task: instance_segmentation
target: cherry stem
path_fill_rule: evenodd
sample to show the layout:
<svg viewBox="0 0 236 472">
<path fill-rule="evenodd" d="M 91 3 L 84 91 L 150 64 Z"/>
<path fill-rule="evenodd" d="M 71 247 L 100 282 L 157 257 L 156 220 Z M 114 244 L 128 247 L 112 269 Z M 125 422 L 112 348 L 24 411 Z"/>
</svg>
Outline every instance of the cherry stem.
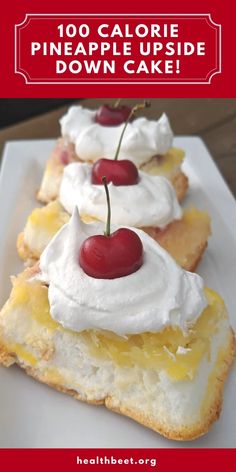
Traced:
<svg viewBox="0 0 236 472">
<path fill-rule="evenodd" d="M 115 155 L 114 160 L 117 160 L 118 158 L 124 134 L 128 124 L 131 118 L 138 110 L 150 107 L 150 102 L 145 101 L 141 104 L 138 104 L 134 106 L 131 110 L 129 115 L 124 126 L 119 140 L 117 149 Z"/>
<path fill-rule="evenodd" d="M 118 108 L 120 105 L 120 101 L 121 103 L 122 98 L 118 98 L 115 102 L 113 108 Z"/>
<path fill-rule="evenodd" d="M 116 100 L 114 106 L 112 107 L 117 108 L 118 108 L 122 99 L 120 98 Z"/>
<path fill-rule="evenodd" d="M 102 182 L 104 186 L 106 194 L 107 204 L 108 210 L 107 214 L 107 218 L 106 229 L 104 233 L 105 236 L 109 237 L 110 235 L 111 227 L 110 229 L 111 223 L 111 210 L 110 199 L 108 187 L 107 183 L 106 178 L 104 175 L 102 178 Z"/>
</svg>

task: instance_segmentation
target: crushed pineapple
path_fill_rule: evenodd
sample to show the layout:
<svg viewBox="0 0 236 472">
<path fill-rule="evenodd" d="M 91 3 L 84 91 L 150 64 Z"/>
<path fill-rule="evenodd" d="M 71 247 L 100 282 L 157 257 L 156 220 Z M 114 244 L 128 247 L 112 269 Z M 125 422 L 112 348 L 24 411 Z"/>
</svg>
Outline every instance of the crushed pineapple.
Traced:
<svg viewBox="0 0 236 472">
<path fill-rule="evenodd" d="M 180 167 L 185 155 L 184 151 L 180 149 L 176 148 L 172 148 L 163 156 L 153 157 L 151 160 L 141 166 L 141 170 L 149 173 L 155 175 L 159 175 L 169 177 L 173 175 Z"/>
<path fill-rule="evenodd" d="M 205 288 L 206 294 L 209 304 L 198 319 L 188 334 L 184 334 L 179 328 L 174 329 L 169 327 L 158 333 L 146 333 L 128 336 L 127 338 L 123 338 L 114 334 L 89 331 L 83 334 L 91 345 L 91 350 L 92 354 L 103 359 L 107 358 L 112 360 L 119 365 L 123 367 L 131 367 L 137 364 L 144 368 L 164 368 L 170 377 L 175 380 L 192 379 L 196 373 L 199 363 L 204 355 L 210 356 L 210 339 L 217 329 L 217 321 L 222 315 L 224 311 L 224 303 L 218 294 L 207 288 Z M 176 353 L 179 346 L 187 349 L 185 353 Z"/>
<path fill-rule="evenodd" d="M 209 216 L 207 212 L 200 211 L 198 210 L 194 207 L 189 207 L 188 209 L 184 210 L 183 217 L 185 222 L 192 225 L 193 224 L 196 222 L 198 222 L 200 216 L 204 221 L 210 222 L 209 221 Z"/>
<path fill-rule="evenodd" d="M 52 234 L 50 235 L 53 237 L 61 227 L 69 221 L 70 215 L 65 211 L 60 203 L 56 200 L 41 208 L 36 208 L 31 214 L 28 219 L 29 224 L 34 226 L 38 230 L 42 230 Z M 87 223 L 91 222 L 96 219 L 87 215 L 81 215 L 83 222 Z"/>
<path fill-rule="evenodd" d="M 67 223 L 70 217 L 66 211 L 64 211 L 62 207 L 58 201 L 55 201 L 50 203 L 44 207 L 40 208 L 36 208 L 31 214 L 28 219 L 28 221 L 30 224 L 45 230 L 49 232 L 53 235 L 66 223 Z"/>
<path fill-rule="evenodd" d="M 34 366 L 37 364 L 37 360 L 35 356 L 26 350 L 22 345 L 18 343 L 15 343 L 8 346 L 8 350 L 9 350 L 15 353 L 21 361 L 25 362 L 27 365 Z"/>
<path fill-rule="evenodd" d="M 48 288 L 37 281 L 33 281 L 25 280 L 21 275 L 15 279 L 11 296 L 11 302 L 10 307 L 13 308 L 17 307 L 20 305 L 25 305 L 27 310 L 30 314 L 31 317 L 39 323 L 42 324 L 52 331 L 60 326 L 50 315 L 49 309 L 48 294 Z"/>
<path fill-rule="evenodd" d="M 75 335 L 85 338 L 90 354 L 100 359 L 111 360 L 118 365 L 124 367 L 132 367 L 136 365 L 145 368 L 153 369 L 157 368 L 164 369 L 173 380 L 193 379 L 196 373 L 202 357 L 206 355 L 210 358 L 210 340 L 217 330 L 218 321 L 224 314 L 224 303 L 220 296 L 206 287 L 205 292 L 209 304 L 193 326 L 189 329 L 188 333 L 183 333 L 181 329 L 168 327 L 157 333 L 148 332 L 140 334 L 121 337 L 111 332 L 90 330 Z M 14 283 L 11 299 L 11 305 L 26 304 L 29 314 L 39 323 L 45 325 L 49 330 L 65 329 L 50 317 L 47 288 L 38 282 L 25 280 L 20 276 Z M 183 349 L 178 349 L 180 345 Z"/>
</svg>

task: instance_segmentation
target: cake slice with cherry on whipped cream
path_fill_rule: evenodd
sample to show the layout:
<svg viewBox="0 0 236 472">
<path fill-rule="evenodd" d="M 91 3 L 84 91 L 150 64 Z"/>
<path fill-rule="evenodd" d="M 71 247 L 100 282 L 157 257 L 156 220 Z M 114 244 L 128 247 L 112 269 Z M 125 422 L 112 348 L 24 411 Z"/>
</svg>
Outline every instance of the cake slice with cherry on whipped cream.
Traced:
<svg viewBox="0 0 236 472">
<path fill-rule="evenodd" d="M 87 109 L 81 106 L 72 106 L 60 121 L 62 137 L 57 142 L 47 163 L 40 189 L 38 193 L 38 198 L 41 202 L 46 203 L 55 200 L 58 196 L 61 179 L 65 166 L 74 161 L 93 163 L 101 157 L 110 158 L 114 155 L 123 126 L 131 110 L 131 106 L 118 104 L 116 106 L 102 105 L 96 110 Z M 184 156 L 184 151 L 173 146 L 173 135 L 167 115 L 163 114 L 158 120 L 151 120 L 144 117 L 138 117 L 129 123 L 121 148 L 122 153 L 121 158 L 132 160 L 139 169 L 150 174 L 164 176 L 171 181 L 176 191 L 179 201 L 183 200 L 188 187 L 188 179 L 181 169 Z"/>
<path fill-rule="evenodd" d="M 204 286 L 203 280 L 199 275 L 183 270 L 165 250 L 143 231 L 135 228 L 110 228 L 109 211 L 105 235 L 101 234 L 105 226 L 99 222 L 88 224 L 82 222 L 76 207 L 71 218 L 56 235 L 42 254 L 38 265 L 26 270 L 13 280 L 13 288 L 9 299 L 0 313 L 0 360 L 5 365 L 19 364 L 29 375 L 59 390 L 89 403 L 102 404 L 114 411 L 125 415 L 171 439 L 190 440 L 204 434 L 218 417 L 221 409 L 224 383 L 235 354 L 235 343 L 224 302 L 218 294 Z"/>
<path fill-rule="evenodd" d="M 102 175 L 106 176 L 112 201 L 113 215 L 113 222 L 118 225 L 126 225 L 141 228 L 162 245 L 176 260 L 183 268 L 194 271 L 207 245 L 208 238 L 210 234 L 210 220 L 208 214 L 192 208 L 182 211 L 177 199 L 175 191 L 170 181 L 164 177 L 152 175 L 139 170 L 130 159 L 120 159 L 122 143 L 132 114 L 146 104 L 141 104 L 132 109 L 122 130 L 115 154 L 112 159 L 100 158 L 92 165 L 86 163 L 76 162 L 68 164 L 64 169 L 59 191 L 59 201 L 49 203 L 45 208 L 35 209 L 29 217 L 23 232 L 18 237 L 17 245 L 19 256 L 29 264 L 36 261 L 51 239 L 58 230 L 69 218 L 75 206 L 79 208 L 80 215 L 85 222 L 90 222 L 94 220 L 105 221 L 106 217 L 106 200 L 102 184 Z"/>
</svg>

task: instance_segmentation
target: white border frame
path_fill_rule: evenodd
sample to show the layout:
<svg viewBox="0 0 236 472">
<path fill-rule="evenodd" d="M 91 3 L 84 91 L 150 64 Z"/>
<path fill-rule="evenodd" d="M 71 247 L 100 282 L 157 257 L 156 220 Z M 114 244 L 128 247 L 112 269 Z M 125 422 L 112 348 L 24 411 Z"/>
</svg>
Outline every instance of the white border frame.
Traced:
<svg viewBox="0 0 236 472">
<path fill-rule="evenodd" d="M 138 13 L 133 14 L 129 13 L 83 13 L 68 14 L 56 13 L 26 13 L 22 22 L 14 25 L 14 73 L 23 76 L 26 84 L 31 85 L 43 84 L 52 85 L 63 85 L 65 84 L 76 85 L 80 84 L 85 85 L 101 85 L 105 84 L 114 85 L 118 84 L 133 85 L 175 85 L 179 84 L 181 85 L 186 84 L 191 85 L 197 84 L 204 85 L 211 84 L 213 78 L 216 74 L 220 74 L 222 71 L 222 25 L 215 22 L 213 20 L 210 13 L 163 13 Z M 208 75 L 210 74 L 207 81 L 180 81 L 176 80 L 170 81 L 147 81 L 128 81 L 114 81 L 98 81 L 94 80 L 88 81 L 81 80 L 69 81 L 68 80 L 64 81 L 31 81 L 27 71 L 18 71 L 18 49 L 17 34 L 19 30 L 27 26 L 30 18 L 41 17 L 51 17 L 49 16 L 63 17 L 83 17 L 116 17 L 118 18 L 123 16 L 128 17 L 140 17 L 145 19 L 145 17 L 203 17 L 207 20 L 208 19 L 210 24 L 218 30 L 219 51 L 217 53 L 219 66 L 218 70 L 209 71 Z"/>
</svg>

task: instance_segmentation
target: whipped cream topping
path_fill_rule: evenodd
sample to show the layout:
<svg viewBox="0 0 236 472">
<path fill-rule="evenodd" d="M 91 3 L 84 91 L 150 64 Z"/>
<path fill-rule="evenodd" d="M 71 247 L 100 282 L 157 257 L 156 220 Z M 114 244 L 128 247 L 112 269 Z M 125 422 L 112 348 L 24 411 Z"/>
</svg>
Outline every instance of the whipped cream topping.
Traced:
<svg viewBox="0 0 236 472">
<path fill-rule="evenodd" d="M 112 222 L 118 225 L 122 224 L 124 225 L 140 227 L 151 226 L 163 228 L 173 220 L 182 218 L 182 211 L 176 197 L 176 194 L 171 184 L 166 178 L 158 176 L 153 176 L 143 172 L 139 171 L 140 180 L 137 185 L 123 186 L 116 186 L 111 183 L 108 184 L 111 202 L 112 212 Z M 68 213 L 72 214 L 74 207 L 78 207 L 80 215 L 88 215 L 102 221 L 106 221 L 107 213 L 107 207 L 106 196 L 103 185 L 92 185 L 91 180 L 92 166 L 85 163 L 72 163 L 65 167 L 61 184 L 59 198 L 61 203 Z"/>
<path fill-rule="evenodd" d="M 159 331 L 168 326 L 175 326 L 185 330 L 195 321 L 207 304 L 203 289 L 203 280 L 199 275 L 185 271 L 176 264 L 169 254 L 144 232 L 137 229 L 132 229 L 138 234 L 142 241 L 144 250 L 144 262 L 141 268 L 134 273 L 124 277 L 109 280 L 92 278 L 85 273 L 78 263 L 79 250 L 81 245 L 86 238 L 95 234 L 102 234 L 103 226 L 99 223 L 85 224 L 81 222 L 77 208 L 75 209 L 72 218 L 56 235 L 40 257 L 40 279 L 49 285 L 48 292 L 51 316 L 66 328 L 79 332 L 88 329 L 96 329 L 109 330 L 120 335 Z"/>
<path fill-rule="evenodd" d="M 78 106 L 72 106 L 64 116 L 60 119 L 61 131 L 63 137 L 74 144 L 77 156 L 83 161 L 95 161 L 100 158 L 104 157 L 113 159 L 118 145 L 119 140 L 124 124 L 116 126 L 104 126 L 95 122 L 96 110 L 91 110 Z M 163 155 L 172 147 L 173 135 L 167 116 L 164 113 L 158 120 L 149 120 L 144 117 L 137 118 L 127 126 L 121 146 L 119 159 L 128 159 L 134 162 L 138 167 L 149 160 L 154 156 L 158 154 Z"/>
</svg>

